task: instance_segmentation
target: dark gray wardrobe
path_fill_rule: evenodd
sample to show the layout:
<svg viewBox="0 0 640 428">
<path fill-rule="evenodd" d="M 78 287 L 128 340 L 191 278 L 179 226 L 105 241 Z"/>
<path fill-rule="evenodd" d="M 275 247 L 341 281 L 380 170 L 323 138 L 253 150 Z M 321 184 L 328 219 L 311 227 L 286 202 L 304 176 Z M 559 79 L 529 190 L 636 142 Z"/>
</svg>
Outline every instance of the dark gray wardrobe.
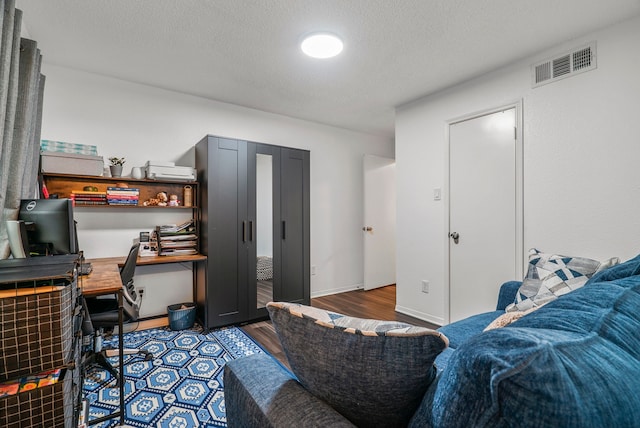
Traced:
<svg viewBox="0 0 640 428">
<path fill-rule="evenodd" d="M 198 317 L 206 329 L 268 318 L 265 304 L 270 301 L 286 301 L 310 304 L 309 185 L 309 151 L 295 149 L 208 135 L 196 144 L 195 154 L 199 185 L 200 227 L 200 251 L 208 257 L 206 263 L 197 263 L 195 293 Z"/>
</svg>

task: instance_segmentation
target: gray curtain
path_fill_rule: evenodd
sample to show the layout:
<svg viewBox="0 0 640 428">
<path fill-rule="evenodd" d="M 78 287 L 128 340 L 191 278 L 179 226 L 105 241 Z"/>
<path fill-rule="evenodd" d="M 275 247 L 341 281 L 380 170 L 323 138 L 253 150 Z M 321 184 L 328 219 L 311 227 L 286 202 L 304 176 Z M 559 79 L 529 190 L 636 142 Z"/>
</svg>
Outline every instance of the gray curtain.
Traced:
<svg viewBox="0 0 640 428">
<path fill-rule="evenodd" d="M 36 197 L 39 163 L 39 147 L 44 85 L 45 79 L 40 73 L 41 63 L 41 56 L 35 41 L 20 38 L 22 11 L 15 9 L 15 0 L 0 0 L 0 38 L 0 177 L 0 259 L 8 258 L 10 254 L 5 221 L 17 219 L 20 199 Z"/>
</svg>

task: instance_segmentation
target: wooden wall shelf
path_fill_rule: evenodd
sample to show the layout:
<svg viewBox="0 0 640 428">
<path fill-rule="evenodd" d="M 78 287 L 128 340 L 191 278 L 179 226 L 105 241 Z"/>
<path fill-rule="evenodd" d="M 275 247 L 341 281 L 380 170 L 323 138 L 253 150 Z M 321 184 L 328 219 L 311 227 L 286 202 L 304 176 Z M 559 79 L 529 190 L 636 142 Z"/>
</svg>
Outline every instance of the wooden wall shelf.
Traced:
<svg viewBox="0 0 640 428">
<path fill-rule="evenodd" d="M 50 173 L 43 173 L 44 182 L 50 195 L 57 194 L 59 198 L 69 198 L 73 191 L 82 191 L 85 186 L 94 186 L 101 192 L 106 192 L 107 187 L 117 187 L 118 183 L 126 183 L 129 188 L 138 188 L 140 192 L 138 205 L 96 205 L 78 206 L 78 208 L 104 208 L 133 209 L 137 208 L 152 209 L 196 209 L 197 182 L 183 181 L 136 179 L 129 177 L 108 177 Z M 176 194 L 181 202 L 180 206 L 175 207 L 165 206 L 143 206 L 143 202 L 155 197 L 160 192 L 165 192 L 169 195 Z M 185 186 L 192 186 L 192 206 L 184 207 L 184 192 Z"/>
</svg>

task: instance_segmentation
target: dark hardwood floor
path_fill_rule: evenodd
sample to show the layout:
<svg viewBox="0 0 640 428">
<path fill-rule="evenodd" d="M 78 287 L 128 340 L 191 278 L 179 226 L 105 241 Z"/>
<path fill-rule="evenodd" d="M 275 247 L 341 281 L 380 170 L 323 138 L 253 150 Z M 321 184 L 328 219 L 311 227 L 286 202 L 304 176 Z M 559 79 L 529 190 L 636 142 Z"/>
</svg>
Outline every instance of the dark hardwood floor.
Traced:
<svg viewBox="0 0 640 428">
<path fill-rule="evenodd" d="M 435 329 L 438 326 L 410 316 L 395 312 L 396 296 L 396 285 L 392 285 L 368 291 L 359 290 L 311 299 L 311 306 L 347 315 L 361 318 L 385 320 L 394 320 Z M 242 326 L 243 330 L 257 341 L 267 351 L 281 362 L 288 367 L 287 361 L 274 329 L 270 321 L 263 321 Z"/>
</svg>

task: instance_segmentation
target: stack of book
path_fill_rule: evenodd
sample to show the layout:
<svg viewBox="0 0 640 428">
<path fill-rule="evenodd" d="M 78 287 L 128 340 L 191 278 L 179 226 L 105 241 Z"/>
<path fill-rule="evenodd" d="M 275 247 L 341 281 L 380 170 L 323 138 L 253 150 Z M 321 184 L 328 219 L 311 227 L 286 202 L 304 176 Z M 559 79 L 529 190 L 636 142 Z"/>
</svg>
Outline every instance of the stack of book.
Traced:
<svg viewBox="0 0 640 428">
<path fill-rule="evenodd" d="M 192 219 L 180 225 L 160 226 L 156 227 L 156 237 L 158 245 L 158 255 L 189 255 L 198 253 L 198 238 Z"/>
<path fill-rule="evenodd" d="M 138 205 L 139 197 L 139 188 L 112 187 L 108 187 L 106 194 L 107 201 L 109 205 Z"/>
<path fill-rule="evenodd" d="M 101 205 L 107 205 L 107 193 L 105 192 L 94 191 L 74 190 L 70 195 L 70 200 L 71 198 L 76 206 Z"/>
</svg>

